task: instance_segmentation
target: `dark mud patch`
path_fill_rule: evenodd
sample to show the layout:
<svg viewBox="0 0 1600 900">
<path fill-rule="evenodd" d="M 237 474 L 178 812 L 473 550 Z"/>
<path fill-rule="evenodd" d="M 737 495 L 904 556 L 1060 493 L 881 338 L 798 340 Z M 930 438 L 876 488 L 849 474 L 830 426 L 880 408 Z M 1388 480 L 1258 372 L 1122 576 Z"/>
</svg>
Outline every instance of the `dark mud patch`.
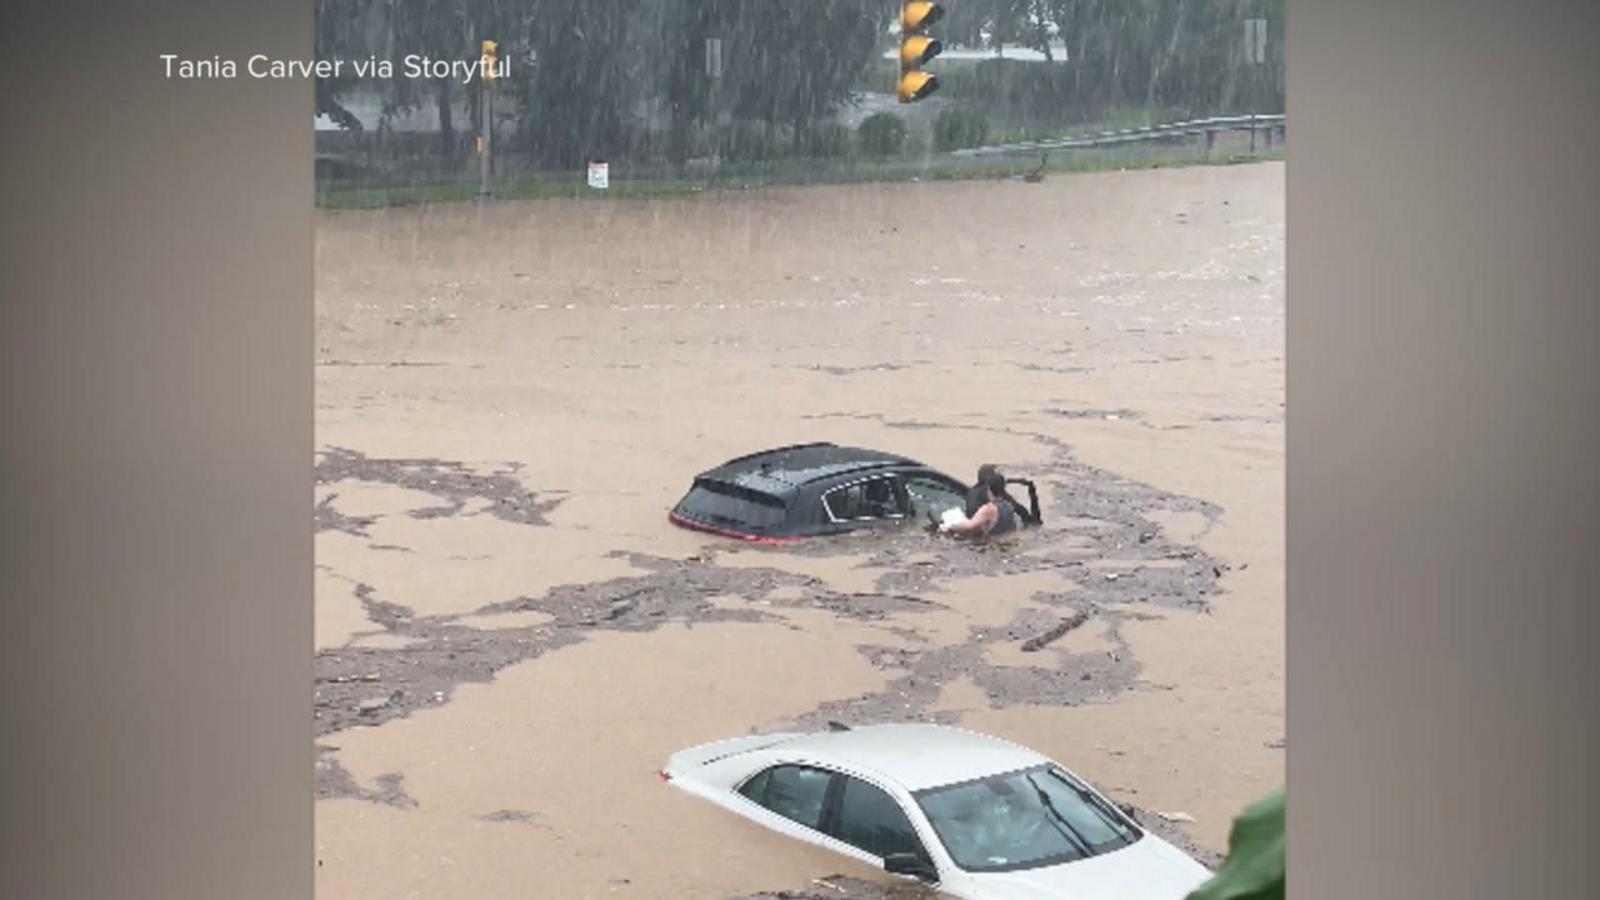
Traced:
<svg viewBox="0 0 1600 900">
<path fill-rule="evenodd" d="M 811 365 L 802 367 L 810 371 L 815 371 L 836 376 L 845 376 L 868 372 L 888 372 L 904 370 L 910 368 L 909 364 L 895 363 L 883 363 L 883 364 L 852 366 L 820 365 Z"/>
<path fill-rule="evenodd" d="M 413 809 L 419 804 L 405 792 L 403 775 L 396 773 L 383 774 L 374 779 L 373 787 L 364 787 L 358 784 L 350 774 L 331 754 L 338 747 L 323 745 L 318 745 L 315 767 L 315 794 L 318 799 L 353 798 L 401 809 Z"/>
<path fill-rule="evenodd" d="M 316 532 L 335 530 L 356 536 L 369 537 L 367 530 L 377 519 L 372 516 L 347 516 L 333 507 L 332 502 L 338 494 L 330 494 L 314 507 L 314 527 Z"/>
<path fill-rule="evenodd" d="M 525 810 L 509 809 L 501 809 L 476 817 L 481 821 L 496 823 L 531 825 L 540 826 L 540 817 L 537 813 Z"/>
<path fill-rule="evenodd" d="M 1114 409 L 1085 409 L 1051 408 L 1042 410 L 1045 414 L 1060 418 L 1073 419 L 1087 419 L 1140 421 L 1144 418 L 1141 413 L 1127 408 Z"/>
<path fill-rule="evenodd" d="M 1086 374 L 1094 371 L 1093 367 L 1076 365 L 1054 366 L 1032 363 L 1012 363 L 1019 369 L 1023 371 L 1057 374 Z"/>
<path fill-rule="evenodd" d="M 1285 420 L 1283 415 L 1220 414 L 1208 416 L 1205 421 L 1215 423 L 1239 423 L 1277 425 L 1283 424 Z"/>
<path fill-rule="evenodd" d="M 362 361 L 336 359 L 332 360 L 318 361 L 317 366 L 334 367 L 361 367 L 384 368 L 423 368 L 446 367 L 448 363 L 436 362 L 427 362 L 402 360 L 396 361 Z"/>
<path fill-rule="evenodd" d="M 546 516 L 560 504 L 563 498 L 542 499 L 521 485 L 515 476 L 519 468 L 515 465 L 489 474 L 478 474 L 462 463 L 431 459 L 394 459 L 370 458 L 356 451 L 333 447 L 322 452 L 315 468 L 316 483 L 326 485 L 349 479 L 391 485 L 427 493 L 440 498 L 443 505 L 412 510 L 407 514 L 414 518 L 425 519 L 459 515 L 469 500 L 485 500 L 490 504 L 486 512 L 508 522 L 539 526 L 549 525 Z M 317 526 L 322 530 L 320 517 Z"/>
</svg>

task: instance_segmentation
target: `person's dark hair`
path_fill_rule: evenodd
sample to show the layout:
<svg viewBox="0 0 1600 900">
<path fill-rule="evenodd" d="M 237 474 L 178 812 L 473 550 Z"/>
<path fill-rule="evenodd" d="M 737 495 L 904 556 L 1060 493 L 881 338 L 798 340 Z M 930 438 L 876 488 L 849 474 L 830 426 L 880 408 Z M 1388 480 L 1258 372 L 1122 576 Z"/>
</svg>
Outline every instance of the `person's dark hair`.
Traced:
<svg viewBox="0 0 1600 900">
<path fill-rule="evenodd" d="M 992 468 L 985 482 L 991 492 L 997 495 L 1003 493 L 1005 486 L 1005 478 L 999 471 Z"/>
<path fill-rule="evenodd" d="M 981 464 L 978 470 L 976 484 L 987 485 L 991 480 L 994 475 L 998 473 L 997 466 L 994 464 Z"/>
</svg>

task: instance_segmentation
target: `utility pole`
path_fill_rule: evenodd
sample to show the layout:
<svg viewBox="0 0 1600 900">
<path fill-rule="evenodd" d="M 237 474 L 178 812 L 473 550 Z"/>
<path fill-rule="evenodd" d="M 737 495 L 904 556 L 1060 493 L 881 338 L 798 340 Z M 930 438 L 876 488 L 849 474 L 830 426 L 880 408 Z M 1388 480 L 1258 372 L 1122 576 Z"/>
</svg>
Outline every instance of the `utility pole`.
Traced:
<svg viewBox="0 0 1600 900">
<path fill-rule="evenodd" d="M 723 75 L 723 40 L 719 37 L 707 37 L 705 41 L 705 72 L 709 81 L 708 92 L 708 103 L 713 123 L 722 124 L 718 87 Z"/>
<path fill-rule="evenodd" d="M 1244 47 L 1250 98 L 1250 153 L 1257 152 L 1257 123 L 1255 119 L 1263 100 L 1263 88 L 1267 59 L 1267 20 L 1263 18 L 1245 19 Z"/>
</svg>

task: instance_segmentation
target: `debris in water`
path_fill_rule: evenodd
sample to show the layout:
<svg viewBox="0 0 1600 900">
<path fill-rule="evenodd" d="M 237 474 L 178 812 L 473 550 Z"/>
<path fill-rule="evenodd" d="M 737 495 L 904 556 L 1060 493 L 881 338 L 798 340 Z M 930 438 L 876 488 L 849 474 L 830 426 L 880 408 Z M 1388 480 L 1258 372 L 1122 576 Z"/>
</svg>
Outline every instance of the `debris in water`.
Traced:
<svg viewBox="0 0 1600 900">
<path fill-rule="evenodd" d="M 1021 648 L 1024 652 L 1035 652 L 1086 622 L 1088 617 L 1087 613 L 1080 610 L 1065 619 L 1058 625 L 1043 634 L 1024 642 Z"/>
</svg>

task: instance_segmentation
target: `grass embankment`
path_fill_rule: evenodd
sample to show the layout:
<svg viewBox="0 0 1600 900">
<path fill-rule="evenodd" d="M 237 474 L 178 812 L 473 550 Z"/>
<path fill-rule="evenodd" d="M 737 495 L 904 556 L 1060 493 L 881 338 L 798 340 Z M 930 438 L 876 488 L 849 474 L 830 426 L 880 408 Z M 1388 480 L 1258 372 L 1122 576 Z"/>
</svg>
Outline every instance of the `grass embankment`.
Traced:
<svg viewBox="0 0 1600 900">
<path fill-rule="evenodd" d="M 588 189 L 584 172 L 525 172 L 494 182 L 492 192 L 496 199 L 570 198 L 595 200 L 689 194 L 718 190 L 740 190 L 772 186 L 960 180 L 1010 179 L 1036 172 L 1043 174 L 1234 163 L 1285 158 L 1282 147 L 1250 153 L 1226 153 L 1219 148 L 1208 155 L 1199 146 L 1148 144 L 1050 153 L 1042 162 L 1039 155 L 967 158 L 936 154 L 910 159 L 866 160 L 817 160 L 791 159 L 762 163 L 724 164 L 715 174 L 697 178 L 663 167 L 611 166 L 608 190 Z M 318 183 L 316 205 L 331 209 L 371 209 L 418 204 L 469 201 L 478 197 L 479 186 L 476 178 L 423 183 L 376 186 L 346 186 Z"/>
</svg>

